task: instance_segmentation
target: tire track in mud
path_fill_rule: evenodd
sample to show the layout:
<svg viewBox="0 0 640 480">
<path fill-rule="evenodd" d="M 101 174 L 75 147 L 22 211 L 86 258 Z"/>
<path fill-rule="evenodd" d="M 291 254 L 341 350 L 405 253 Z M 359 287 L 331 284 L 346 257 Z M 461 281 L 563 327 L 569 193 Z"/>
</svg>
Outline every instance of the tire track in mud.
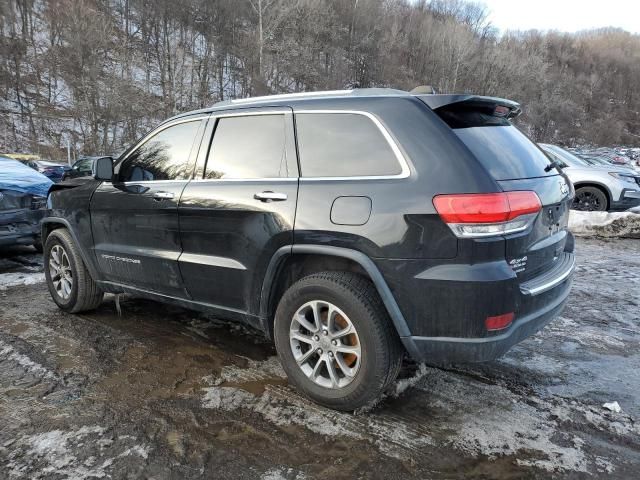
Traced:
<svg viewBox="0 0 640 480">
<path fill-rule="evenodd" d="M 421 422 L 409 422 L 397 416 L 381 414 L 371 415 L 366 412 L 359 414 L 342 413 L 324 408 L 311 402 L 283 383 L 286 377 L 276 356 L 263 362 L 249 361 L 246 369 L 235 366 L 224 368 L 218 378 L 207 377 L 205 381 L 215 386 L 204 388 L 203 407 L 232 411 L 238 409 L 247 409 L 257 412 L 269 421 L 281 426 L 296 425 L 304 427 L 318 434 L 329 436 L 342 436 L 372 442 L 384 453 L 401 460 L 406 460 L 411 456 L 408 452 L 418 455 L 421 448 L 435 444 L 427 429 L 421 426 Z M 256 384 L 260 385 L 262 391 L 256 391 Z"/>
<path fill-rule="evenodd" d="M 327 437 L 349 437 L 371 443 L 383 454 L 425 469 L 429 467 L 435 451 L 445 448 L 455 449 L 466 457 L 486 456 L 490 459 L 509 456 L 521 467 L 533 467 L 551 472 L 610 473 L 616 469 L 609 459 L 594 454 L 585 444 L 597 438 L 602 442 L 609 436 L 640 439 L 640 432 L 629 415 L 607 415 L 589 405 L 559 396 L 551 396 L 545 399 L 504 379 L 487 377 L 481 373 L 460 368 L 433 368 L 421 366 L 414 377 L 399 382 L 409 382 L 412 392 L 407 399 L 390 399 L 372 411 L 354 415 L 332 411 L 314 404 L 286 385 L 273 382 L 283 378 L 274 367 L 277 361 L 274 357 L 264 362 L 249 362 L 246 368 L 225 367 L 219 377 L 206 379 L 213 387 L 204 388 L 203 407 L 227 411 L 249 410 L 259 414 L 267 421 L 279 426 L 296 425 Z M 255 382 L 262 382 L 263 393 L 255 393 Z"/>
</svg>

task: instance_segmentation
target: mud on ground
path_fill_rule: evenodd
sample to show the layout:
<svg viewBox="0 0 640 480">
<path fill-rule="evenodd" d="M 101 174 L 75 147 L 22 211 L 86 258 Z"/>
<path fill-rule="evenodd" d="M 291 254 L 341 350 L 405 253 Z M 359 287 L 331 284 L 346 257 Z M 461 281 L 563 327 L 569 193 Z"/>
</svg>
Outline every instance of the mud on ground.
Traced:
<svg viewBox="0 0 640 480">
<path fill-rule="evenodd" d="M 121 298 L 122 316 L 118 315 L 112 295 L 92 314 L 72 315 L 59 311 L 50 299 L 43 281 L 41 257 L 28 247 L 0 250 L 0 478 L 58 479 L 67 478 L 237 478 L 241 479 L 382 478 L 639 478 L 640 469 L 640 241 L 601 241 L 580 239 L 577 244 L 579 262 L 572 297 L 562 317 L 497 361 L 482 365 L 439 368 L 406 364 L 394 391 L 374 409 L 353 415 L 337 413 L 314 405 L 289 387 L 271 345 L 255 332 L 201 314 L 130 297 Z M 616 400 L 622 406 L 622 413 L 608 412 L 601 404 Z"/>
</svg>

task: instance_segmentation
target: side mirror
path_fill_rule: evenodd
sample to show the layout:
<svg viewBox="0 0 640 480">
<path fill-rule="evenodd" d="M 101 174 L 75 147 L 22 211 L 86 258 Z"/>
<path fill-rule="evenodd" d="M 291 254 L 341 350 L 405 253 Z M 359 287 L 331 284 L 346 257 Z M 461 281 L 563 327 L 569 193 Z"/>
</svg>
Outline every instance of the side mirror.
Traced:
<svg viewBox="0 0 640 480">
<path fill-rule="evenodd" d="M 93 175 L 96 180 L 107 181 L 111 181 L 113 176 L 113 157 L 103 157 L 96 160 L 94 164 Z"/>
</svg>

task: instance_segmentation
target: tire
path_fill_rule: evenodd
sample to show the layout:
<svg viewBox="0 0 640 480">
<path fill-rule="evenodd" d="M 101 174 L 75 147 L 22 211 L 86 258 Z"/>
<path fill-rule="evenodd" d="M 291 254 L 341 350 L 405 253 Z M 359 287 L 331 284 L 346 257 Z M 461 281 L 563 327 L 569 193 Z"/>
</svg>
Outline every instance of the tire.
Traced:
<svg viewBox="0 0 640 480">
<path fill-rule="evenodd" d="M 322 272 L 305 277 L 294 284 L 285 292 L 278 305 L 275 318 L 274 333 L 276 348 L 278 355 L 291 384 L 318 404 L 341 411 L 351 411 L 373 403 L 392 383 L 398 375 L 404 354 L 403 347 L 373 284 L 362 276 L 346 272 Z M 327 317 L 330 311 L 333 322 L 333 327 L 327 325 Z M 350 324 L 354 333 L 341 335 Z M 318 325 L 315 312 L 320 312 L 322 325 Z M 292 331 L 296 331 L 295 338 L 289 336 Z M 305 360 L 299 366 L 298 360 Z"/>
<path fill-rule="evenodd" d="M 103 298 L 104 294 L 91 277 L 85 266 L 77 247 L 68 230 L 62 228 L 54 230 L 47 238 L 44 247 L 44 264 L 45 275 L 50 294 L 55 303 L 63 310 L 72 313 L 77 313 L 92 310 L 99 306 Z M 59 270 L 64 270 L 64 275 L 56 275 Z"/>
<path fill-rule="evenodd" d="M 603 191 L 596 187 L 585 186 L 577 188 L 575 193 L 575 197 L 573 202 L 572 209 L 584 211 L 607 211 L 608 207 L 608 200 L 606 195 Z"/>
</svg>

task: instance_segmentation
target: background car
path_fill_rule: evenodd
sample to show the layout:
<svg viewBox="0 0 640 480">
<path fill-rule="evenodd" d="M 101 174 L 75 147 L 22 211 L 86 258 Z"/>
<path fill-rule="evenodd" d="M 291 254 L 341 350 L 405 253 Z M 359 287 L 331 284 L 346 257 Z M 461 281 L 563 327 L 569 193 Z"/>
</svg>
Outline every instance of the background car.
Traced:
<svg viewBox="0 0 640 480">
<path fill-rule="evenodd" d="M 104 156 L 85 156 L 87 157 L 82 157 L 77 160 L 68 171 L 65 172 L 62 179 L 66 180 L 74 178 L 90 176 L 92 175 L 94 162 L 98 159 Z"/>
<path fill-rule="evenodd" d="M 613 165 L 593 165 L 559 146 L 546 144 L 538 144 L 544 152 L 561 167 L 573 184 L 575 189 L 575 196 L 572 209 L 591 211 L 624 210 L 640 205 L 640 175 L 632 169 Z"/>
<path fill-rule="evenodd" d="M 603 157 L 600 157 L 596 155 L 581 154 L 583 155 L 577 155 L 580 159 L 593 166 L 608 166 L 613 165 Z"/>
<path fill-rule="evenodd" d="M 32 168 L 45 176 L 54 182 L 58 182 L 62 180 L 65 172 L 72 168 L 67 165 L 46 161 L 37 160 L 31 160 L 26 162 L 26 165 Z"/>
<path fill-rule="evenodd" d="M 633 160 L 623 152 L 610 148 L 603 147 L 596 149 L 580 149 L 571 152 L 581 158 L 590 157 L 597 157 L 611 164 L 620 166 L 633 167 Z"/>
<path fill-rule="evenodd" d="M 0 157 L 0 246 L 20 244 L 27 245 L 34 245 L 38 251 L 42 251 L 40 224 L 45 212 L 48 192 L 52 183 L 50 179 L 19 161 L 4 157 Z"/>
</svg>

